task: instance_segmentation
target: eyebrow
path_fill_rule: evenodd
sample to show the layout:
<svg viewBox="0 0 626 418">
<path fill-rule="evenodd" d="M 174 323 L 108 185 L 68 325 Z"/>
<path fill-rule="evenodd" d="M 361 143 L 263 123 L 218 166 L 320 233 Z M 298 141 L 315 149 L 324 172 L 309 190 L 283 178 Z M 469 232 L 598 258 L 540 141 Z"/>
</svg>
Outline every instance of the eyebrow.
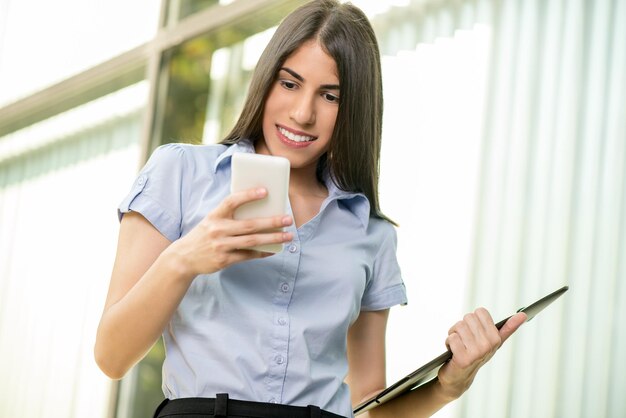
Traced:
<svg viewBox="0 0 626 418">
<path fill-rule="evenodd" d="M 287 67 L 282 67 L 279 69 L 288 73 L 299 81 L 304 82 L 305 80 L 302 76 L 293 70 Z M 320 88 L 326 90 L 340 90 L 340 86 L 337 84 L 324 84 L 320 86 Z"/>
</svg>

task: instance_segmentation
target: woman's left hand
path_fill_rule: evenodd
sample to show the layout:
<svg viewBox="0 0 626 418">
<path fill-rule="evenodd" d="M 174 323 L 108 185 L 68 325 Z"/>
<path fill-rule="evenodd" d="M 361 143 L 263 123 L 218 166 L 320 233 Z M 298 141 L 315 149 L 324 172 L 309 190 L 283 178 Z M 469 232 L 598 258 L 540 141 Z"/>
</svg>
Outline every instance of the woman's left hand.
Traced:
<svg viewBox="0 0 626 418">
<path fill-rule="evenodd" d="M 479 308 L 472 313 L 466 314 L 463 319 L 450 328 L 446 341 L 446 345 L 453 354 L 451 360 L 439 370 L 438 377 L 441 387 L 447 397 L 455 399 L 468 389 L 480 367 L 486 363 L 495 353 L 506 339 L 516 331 L 526 320 L 527 316 L 523 313 L 518 313 L 509 318 L 500 331 L 495 327 L 494 322 L 489 312 L 483 308 Z"/>
</svg>

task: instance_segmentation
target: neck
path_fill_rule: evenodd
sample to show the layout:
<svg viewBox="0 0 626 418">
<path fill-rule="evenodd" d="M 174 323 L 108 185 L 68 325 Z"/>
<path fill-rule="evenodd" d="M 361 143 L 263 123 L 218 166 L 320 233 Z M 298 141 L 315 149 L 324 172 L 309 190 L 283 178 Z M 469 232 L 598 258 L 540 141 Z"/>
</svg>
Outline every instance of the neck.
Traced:
<svg viewBox="0 0 626 418">
<path fill-rule="evenodd" d="M 309 196 L 326 197 L 328 193 L 326 186 L 318 181 L 316 173 L 316 165 L 312 165 L 311 167 L 292 168 L 290 172 L 289 193 L 292 196 L 298 195 L 303 196 Z"/>
</svg>

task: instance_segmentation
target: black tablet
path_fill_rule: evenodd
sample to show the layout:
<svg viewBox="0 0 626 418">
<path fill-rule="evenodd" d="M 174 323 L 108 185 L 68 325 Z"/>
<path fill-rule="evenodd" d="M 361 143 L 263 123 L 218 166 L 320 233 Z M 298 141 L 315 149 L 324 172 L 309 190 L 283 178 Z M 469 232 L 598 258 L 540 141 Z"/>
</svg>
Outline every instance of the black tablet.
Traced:
<svg viewBox="0 0 626 418">
<path fill-rule="evenodd" d="M 365 401 L 356 407 L 353 412 L 357 415 L 367 411 L 396 397 L 412 390 L 436 378 L 439 370 L 445 363 L 451 359 L 452 355 L 451 351 L 446 352 L 435 358 L 371 398 Z M 520 309 L 516 312 L 523 312 L 527 314 L 527 321 L 531 320 L 541 311 L 568 290 L 568 286 L 564 286 L 526 307 Z M 510 317 L 510 316 L 495 324 L 499 330 Z"/>
</svg>

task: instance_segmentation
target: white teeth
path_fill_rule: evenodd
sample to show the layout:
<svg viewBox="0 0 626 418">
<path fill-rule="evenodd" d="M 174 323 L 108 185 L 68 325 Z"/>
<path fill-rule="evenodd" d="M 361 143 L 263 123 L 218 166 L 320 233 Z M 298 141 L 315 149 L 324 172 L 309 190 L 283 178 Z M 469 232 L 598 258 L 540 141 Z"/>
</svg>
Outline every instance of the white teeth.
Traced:
<svg viewBox="0 0 626 418">
<path fill-rule="evenodd" d="M 294 134 L 291 132 L 281 127 L 278 128 L 282 135 L 295 142 L 306 142 L 314 140 L 315 138 L 310 136 L 298 135 Z"/>
</svg>

